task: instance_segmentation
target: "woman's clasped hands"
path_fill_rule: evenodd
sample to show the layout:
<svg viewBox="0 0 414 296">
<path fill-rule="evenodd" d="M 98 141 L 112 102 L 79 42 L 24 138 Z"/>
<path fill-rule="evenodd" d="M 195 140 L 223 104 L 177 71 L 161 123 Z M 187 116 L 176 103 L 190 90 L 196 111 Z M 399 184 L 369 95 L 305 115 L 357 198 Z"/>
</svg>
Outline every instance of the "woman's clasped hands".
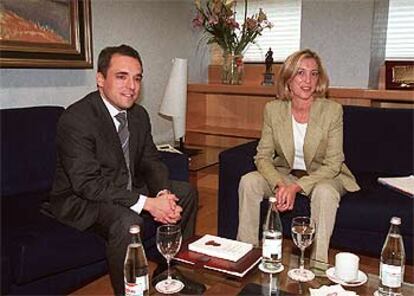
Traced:
<svg viewBox="0 0 414 296">
<path fill-rule="evenodd" d="M 298 184 L 294 183 L 287 184 L 283 183 L 278 183 L 275 195 L 277 201 L 276 202 L 276 209 L 281 212 L 289 210 L 292 210 L 294 206 L 296 195 L 297 193 L 301 191 L 301 188 Z"/>
</svg>

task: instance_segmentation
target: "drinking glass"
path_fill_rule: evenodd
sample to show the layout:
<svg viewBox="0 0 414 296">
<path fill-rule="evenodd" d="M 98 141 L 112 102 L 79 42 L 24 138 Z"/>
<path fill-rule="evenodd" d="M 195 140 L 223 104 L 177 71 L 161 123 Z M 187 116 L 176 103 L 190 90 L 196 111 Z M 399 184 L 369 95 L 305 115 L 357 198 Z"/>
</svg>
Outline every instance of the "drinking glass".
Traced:
<svg viewBox="0 0 414 296">
<path fill-rule="evenodd" d="M 315 222 L 309 217 L 304 216 L 300 216 L 292 219 L 292 223 L 291 227 L 292 237 L 295 244 L 301 251 L 300 262 L 300 267 L 289 271 L 288 276 L 292 279 L 301 282 L 305 282 L 313 280 L 315 276 L 313 272 L 304 268 L 304 253 L 306 248 L 311 245 L 314 238 L 316 227 Z"/>
<path fill-rule="evenodd" d="M 173 257 L 177 254 L 181 246 L 182 238 L 181 230 L 180 226 L 176 225 L 162 225 L 157 228 L 156 241 L 157 247 L 159 251 L 166 259 L 168 267 L 167 272 L 167 278 L 157 283 L 155 288 L 159 292 L 165 294 L 173 294 L 178 292 L 183 289 L 184 285 L 181 281 L 172 278 L 170 272 L 170 262 Z"/>
</svg>

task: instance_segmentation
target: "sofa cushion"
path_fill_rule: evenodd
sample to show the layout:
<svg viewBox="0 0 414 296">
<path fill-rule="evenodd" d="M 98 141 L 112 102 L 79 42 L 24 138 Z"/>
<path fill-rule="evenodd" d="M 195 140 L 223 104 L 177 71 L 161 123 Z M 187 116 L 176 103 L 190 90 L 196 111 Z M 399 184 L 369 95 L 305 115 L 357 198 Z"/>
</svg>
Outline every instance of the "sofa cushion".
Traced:
<svg viewBox="0 0 414 296">
<path fill-rule="evenodd" d="M 1 255 L 1 291 L 2 295 L 6 295 L 9 294 L 11 283 L 11 269 L 10 262 L 9 258 L 5 256 L 6 252 L 4 246 L 2 246 Z"/>
<path fill-rule="evenodd" d="M 8 225 L 2 229 L 2 239 L 7 243 L 4 245 L 11 269 L 10 273 L 16 283 L 21 284 L 52 274 L 64 271 L 71 268 L 83 266 L 104 259 L 105 257 L 105 248 L 104 241 L 96 235 L 89 233 L 79 231 L 71 227 L 61 224 L 54 219 L 44 215 L 39 212 L 39 203 L 48 193 L 28 193 L 21 195 L 2 197 L 2 225 Z M 84 247 L 80 251 L 80 245 Z"/>
<path fill-rule="evenodd" d="M 60 295 L 68 295 L 82 287 L 107 274 L 107 266 L 106 259 L 95 263 L 68 270 L 64 272 L 53 274 L 25 284 L 19 285 L 15 283 L 11 283 L 10 286 L 9 293 L 4 293 L 1 295 L 37 295 L 42 296 L 49 295 L 53 296 Z"/>
<path fill-rule="evenodd" d="M 357 192 L 347 193 L 341 200 L 340 207 L 337 214 L 335 229 L 331 241 L 332 245 L 338 245 L 346 249 L 371 255 L 379 256 L 388 231 L 390 226 L 390 221 L 391 217 L 396 216 L 400 217 L 402 221 L 400 228 L 405 247 L 407 262 L 412 264 L 414 259 L 412 250 L 413 244 L 414 229 L 413 225 L 414 199 L 382 185 L 377 182 L 378 174 L 372 173 L 358 173 L 356 177 L 362 189 Z"/>
<path fill-rule="evenodd" d="M 167 166 L 169 170 L 169 175 L 170 179 L 180 181 L 188 181 L 189 179 L 189 169 L 188 171 L 189 163 L 188 157 L 184 154 L 175 153 L 167 152 L 160 152 L 161 158 L 163 161 Z"/>
<path fill-rule="evenodd" d="M 13 109 L 6 109 L 0 110 L 1 125 L 1 191 L 2 195 L 10 195 L 28 192 L 48 191 L 51 186 L 53 178 L 55 165 L 55 146 L 56 124 L 64 108 L 60 107 L 51 107 L 43 106 L 41 107 L 36 107 Z"/>
<path fill-rule="evenodd" d="M 414 156 L 413 152 L 414 142 L 414 111 L 410 109 L 399 109 L 371 108 L 352 106 L 344 106 L 344 113 L 343 117 L 344 127 L 344 144 L 345 162 L 353 173 L 364 172 L 372 172 L 399 176 L 413 174 Z"/>
<path fill-rule="evenodd" d="M 361 187 L 361 191 L 347 193 L 341 201 L 337 219 L 337 225 L 339 228 L 364 230 L 382 233 L 387 233 L 390 226 L 390 221 L 391 217 L 396 216 L 400 217 L 402 221 L 400 229 L 403 236 L 413 236 L 413 221 L 414 199 L 382 185 L 377 182 L 377 174 L 367 174 L 358 174 L 356 177 Z"/>
</svg>

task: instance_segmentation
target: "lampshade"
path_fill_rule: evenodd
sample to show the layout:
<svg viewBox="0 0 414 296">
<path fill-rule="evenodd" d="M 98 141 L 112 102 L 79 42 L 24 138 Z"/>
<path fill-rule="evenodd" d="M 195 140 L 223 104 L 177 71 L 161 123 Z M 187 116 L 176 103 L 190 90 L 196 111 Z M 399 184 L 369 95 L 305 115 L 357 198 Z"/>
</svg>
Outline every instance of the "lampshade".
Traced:
<svg viewBox="0 0 414 296">
<path fill-rule="evenodd" d="M 187 93 L 187 59 L 175 58 L 172 61 L 172 67 L 167 85 L 161 105 L 159 113 L 164 115 L 172 117 L 175 140 L 179 140 L 180 138 L 184 137 L 185 133 L 186 115 Z"/>
</svg>

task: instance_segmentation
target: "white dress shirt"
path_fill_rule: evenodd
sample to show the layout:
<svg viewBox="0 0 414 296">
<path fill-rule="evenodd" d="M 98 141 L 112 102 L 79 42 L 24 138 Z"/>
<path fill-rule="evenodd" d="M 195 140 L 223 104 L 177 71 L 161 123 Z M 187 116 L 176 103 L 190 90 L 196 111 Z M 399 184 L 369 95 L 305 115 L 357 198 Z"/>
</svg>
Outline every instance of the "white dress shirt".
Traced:
<svg viewBox="0 0 414 296">
<path fill-rule="evenodd" d="M 295 153 L 293 165 L 293 169 L 298 170 L 302 170 L 306 171 L 306 168 L 304 160 L 304 154 L 303 149 L 305 136 L 307 128 L 307 123 L 300 123 L 296 121 L 293 115 L 292 114 L 293 135 L 294 141 Z"/>
</svg>

